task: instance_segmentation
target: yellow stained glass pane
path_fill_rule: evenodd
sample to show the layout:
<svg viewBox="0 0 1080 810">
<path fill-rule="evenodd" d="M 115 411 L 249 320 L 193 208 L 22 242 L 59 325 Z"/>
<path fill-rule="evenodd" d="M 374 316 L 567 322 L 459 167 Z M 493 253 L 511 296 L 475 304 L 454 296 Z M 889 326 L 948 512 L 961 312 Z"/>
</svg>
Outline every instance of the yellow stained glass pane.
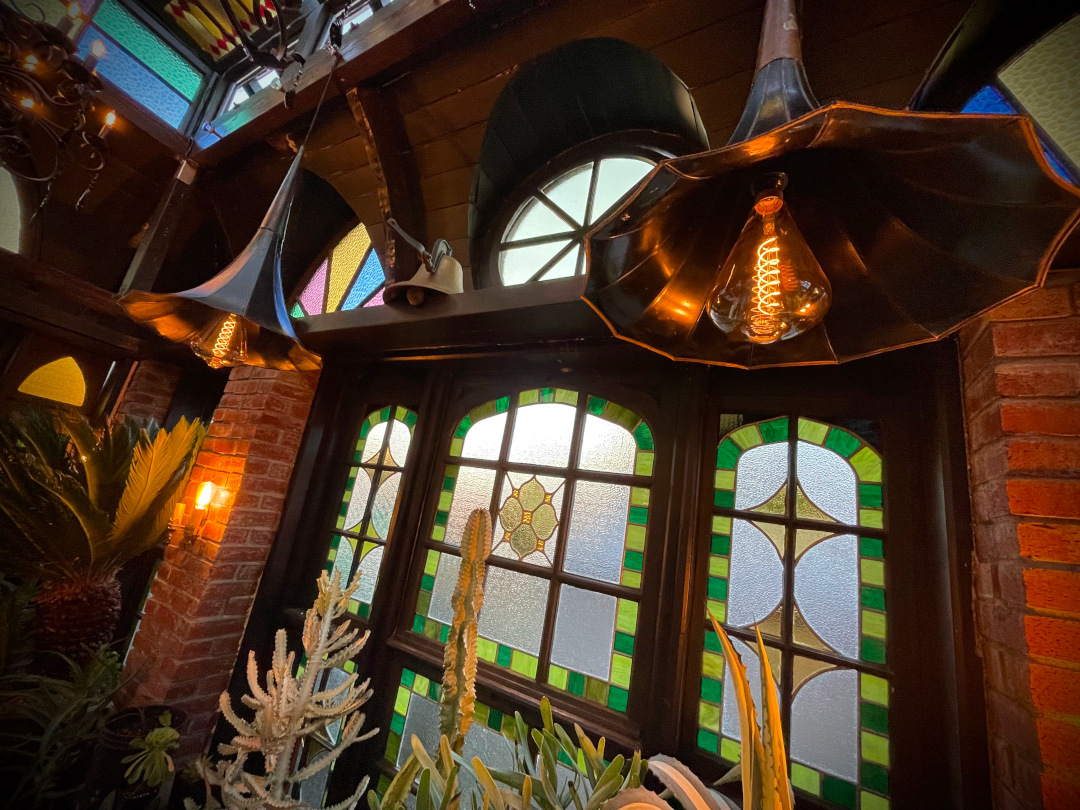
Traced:
<svg viewBox="0 0 1080 810">
<path fill-rule="evenodd" d="M 326 312 L 337 311 L 352 280 L 371 243 L 366 227 L 361 223 L 346 235 L 334 248 L 331 255 L 329 285 Z"/>
<path fill-rule="evenodd" d="M 79 407 L 84 403 L 86 391 L 85 378 L 74 358 L 67 356 L 43 365 L 27 376 L 18 388 L 18 392 Z"/>
</svg>

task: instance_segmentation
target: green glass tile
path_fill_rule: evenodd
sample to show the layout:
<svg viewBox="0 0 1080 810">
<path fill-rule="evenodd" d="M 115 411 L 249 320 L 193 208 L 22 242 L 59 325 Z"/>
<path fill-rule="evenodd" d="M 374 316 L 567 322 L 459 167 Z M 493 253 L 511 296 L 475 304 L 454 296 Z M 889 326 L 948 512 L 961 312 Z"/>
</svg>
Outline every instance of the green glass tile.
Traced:
<svg viewBox="0 0 1080 810">
<path fill-rule="evenodd" d="M 513 650 L 510 666 L 511 670 L 531 679 L 535 679 L 537 673 L 538 663 L 537 658 L 522 651 L 517 650 Z"/>
<path fill-rule="evenodd" d="M 369 618 L 371 607 L 369 604 L 362 602 L 359 603 L 358 612 L 360 617 L 365 619 Z"/>
<path fill-rule="evenodd" d="M 714 555 L 710 555 L 709 560 L 709 576 L 728 577 L 730 566 L 729 560 L 725 557 Z"/>
<path fill-rule="evenodd" d="M 721 508 L 733 508 L 734 502 L 734 492 L 729 490 L 714 490 L 714 506 Z"/>
<path fill-rule="evenodd" d="M 429 685 L 428 696 L 431 700 L 438 701 L 440 696 L 441 688 L 441 684 L 433 681 Z"/>
<path fill-rule="evenodd" d="M 763 439 L 759 430 L 756 424 L 750 424 L 733 431 L 729 435 L 732 440 L 739 447 L 744 451 L 763 443 Z"/>
<path fill-rule="evenodd" d="M 705 649 L 712 652 L 722 652 L 722 644 L 719 637 L 715 631 L 711 629 L 707 629 L 705 633 L 704 646 Z"/>
<path fill-rule="evenodd" d="M 299 304 L 300 303 L 294 303 L 290 311 L 290 316 L 293 318 L 301 318 L 305 317 L 305 314 Z"/>
<path fill-rule="evenodd" d="M 401 737 L 391 731 L 388 736 L 385 758 L 392 763 L 396 762 L 401 742 Z"/>
<path fill-rule="evenodd" d="M 425 563 L 424 573 L 433 577 L 437 572 L 440 555 L 437 551 L 429 549 Z"/>
<path fill-rule="evenodd" d="M 473 720 L 480 725 L 486 726 L 491 709 L 486 705 L 478 701 L 474 703 L 474 711 Z"/>
<path fill-rule="evenodd" d="M 396 695 L 395 702 L 394 713 L 404 717 L 407 712 L 411 693 L 409 689 L 404 687 L 399 687 Z"/>
<path fill-rule="evenodd" d="M 705 729 L 698 729 L 697 743 L 698 747 L 715 754 L 717 752 L 719 744 L 719 735 Z"/>
<path fill-rule="evenodd" d="M 816 421 L 800 418 L 798 424 L 798 434 L 799 438 L 815 444 L 822 444 L 828 431 L 828 426 Z"/>
<path fill-rule="evenodd" d="M 492 729 L 497 731 L 501 729 L 503 717 L 503 712 L 492 708 L 489 711 L 487 726 Z"/>
<path fill-rule="evenodd" d="M 708 584 L 708 595 L 710 599 L 726 600 L 728 591 L 728 580 L 720 577 L 710 577 Z"/>
<path fill-rule="evenodd" d="M 442 491 L 453 491 L 455 484 L 455 477 L 447 476 L 443 478 Z"/>
<path fill-rule="evenodd" d="M 648 515 L 648 509 L 644 507 L 631 506 L 628 511 L 628 522 L 639 525 L 644 525 L 647 523 Z"/>
<path fill-rule="evenodd" d="M 720 751 L 720 755 L 725 759 L 731 762 L 735 762 L 739 761 L 741 753 L 741 745 L 736 741 L 725 737 L 721 739 Z"/>
<path fill-rule="evenodd" d="M 861 508 L 859 511 L 859 525 L 870 528 L 883 528 L 883 514 L 881 510 L 877 509 L 865 509 Z"/>
<path fill-rule="evenodd" d="M 439 641 L 444 644 L 445 644 L 448 639 L 450 629 L 448 625 L 440 625 L 439 637 Z"/>
<path fill-rule="evenodd" d="M 441 542 L 444 540 L 446 530 L 444 526 L 434 526 L 432 530 L 431 537 L 433 540 Z"/>
<path fill-rule="evenodd" d="M 889 779 L 888 772 L 885 768 L 871 762 L 863 761 L 860 765 L 860 781 L 862 786 L 870 789 L 882 794 L 888 794 Z"/>
<path fill-rule="evenodd" d="M 860 792 L 860 810 L 890 810 L 890 804 L 888 799 L 865 791 Z"/>
<path fill-rule="evenodd" d="M 520 392 L 518 396 L 518 404 L 521 406 L 529 405 L 538 403 L 540 400 L 540 393 L 539 389 L 534 389 Z"/>
<path fill-rule="evenodd" d="M 428 574 L 424 574 L 422 578 L 421 588 L 425 591 L 432 591 L 434 586 L 435 578 Z"/>
<path fill-rule="evenodd" d="M 633 588 L 640 588 L 641 582 L 641 573 L 623 569 L 620 580 L 622 585 Z"/>
<path fill-rule="evenodd" d="M 735 443 L 729 438 L 725 438 L 718 447 L 716 465 L 717 469 L 722 469 L 735 470 L 741 451 Z"/>
<path fill-rule="evenodd" d="M 641 476 L 648 476 L 652 475 L 654 462 L 654 453 L 645 451 L 638 451 L 635 463 L 635 474 Z"/>
<path fill-rule="evenodd" d="M 626 530 L 625 541 L 626 547 L 638 551 L 643 551 L 645 544 L 645 530 L 644 526 L 628 525 Z"/>
<path fill-rule="evenodd" d="M 885 597 L 884 590 L 877 588 L 866 586 L 861 586 L 860 593 L 860 599 L 862 606 L 879 610 L 885 610 Z"/>
<path fill-rule="evenodd" d="M 496 662 L 498 666 L 504 667 L 509 667 L 512 659 L 512 649 L 504 645 L 499 645 L 496 657 Z"/>
<path fill-rule="evenodd" d="M 703 652 L 702 669 L 703 675 L 719 681 L 723 679 L 724 665 L 724 659 L 722 655 L 715 653 Z"/>
<path fill-rule="evenodd" d="M 862 559 L 860 562 L 860 568 L 861 578 L 864 583 L 884 587 L 885 583 L 884 578 L 884 564 L 881 560 Z"/>
<path fill-rule="evenodd" d="M 195 68 L 133 16 L 115 0 L 105 0 L 98 9 L 93 18 L 94 24 L 118 43 L 130 54 L 143 63 L 161 78 L 184 96 L 189 101 L 194 101 L 202 83 L 202 76 Z"/>
<path fill-rule="evenodd" d="M 405 415 L 402 421 L 409 427 L 413 428 L 418 420 L 418 414 L 407 409 Z"/>
<path fill-rule="evenodd" d="M 712 600 L 707 600 L 707 613 L 714 617 L 719 622 L 724 622 L 726 619 L 726 604 L 723 602 Z"/>
<path fill-rule="evenodd" d="M 637 506 L 648 506 L 650 502 L 650 490 L 646 487 L 632 487 L 630 503 Z"/>
<path fill-rule="evenodd" d="M 578 402 L 578 394 L 576 391 L 564 389 L 555 389 L 555 401 L 561 403 L 576 406 Z"/>
<path fill-rule="evenodd" d="M 495 409 L 496 413 L 503 413 L 508 411 L 510 403 L 509 397 L 500 397 L 496 401 Z"/>
<path fill-rule="evenodd" d="M 860 484 L 858 488 L 859 494 L 859 502 L 861 506 L 868 507 L 881 508 L 883 499 L 881 486 L 877 484 Z"/>
<path fill-rule="evenodd" d="M 598 416 L 602 415 L 606 401 L 597 397 L 589 396 L 587 402 L 587 409 L 589 413 Z"/>
<path fill-rule="evenodd" d="M 856 789 L 855 785 L 827 774 L 822 774 L 822 782 L 821 795 L 826 799 L 842 806 L 850 808 L 856 808 Z"/>
<path fill-rule="evenodd" d="M 860 440 L 846 431 L 836 428 L 831 428 L 827 436 L 825 442 L 825 446 L 846 458 L 856 451 L 861 444 Z"/>
<path fill-rule="evenodd" d="M 706 702 L 700 702 L 699 707 L 698 726 L 702 728 L 706 728 L 719 733 L 720 725 L 720 707 Z"/>
<path fill-rule="evenodd" d="M 423 615 L 426 615 L 431 611 L 429 610 L 432 597 L 432 593 L 429 591 L 422 591 L 418 595 L 417 599 L 416 612 Z"/>
<path fill-rule="evenodd" d="M 435 639 L 439 638 L 442 627 L 440 623 L 431 619 L 425 619 L 423 633 L 424 636 L 430 638 Z"/>
<path fill-rule="evenodd" d="M 558 761 L 564 765 L 568 767 L 573 767 L 574 764 L 567 754 L 560 748 L 558 752 Z"/>
<path fill-rule="evenodd" d="M 418 614 L 414 616 L 414 620 L 412 628 L 413 632 L 420 634 L 422 634 L 424 630 L 425 619 L 424 616 Z"/>
<path fill-rule="evenodd" d="M 713 534 L 711 540 L 710 552 L 715 555 L 730 555 L 731 539 L 729 535 L 717 535 Z"/>
<path fill-rule="evenodd" d="M 498 652 L 498 647 L 497 643 L 490 640 L 479 637 L 477 639 L 477 654 L 480 659 L 493 663 L 495 662 Z"/>
<path fill-rule="evenodd" d="M 632 571 L 641 571 L 643 564 L 643 554 L 640 552 L 627 550 L 624 555 L 624 567 Z"/>
<path fill-rule="evenodd" d="M 860 705 L 861 711 L 860 715 L 862 727 L 885 734 L 888 734 L 888 709 L 882 706 L 864 701 Z"/>
<path fill-rule="evenodd" d="M 385 422 L 390 419 L 391 409 L 389 405 L 379 411 L 379 422 Z"/>
<path fill-rule="evenodd" d="M 879 454 L 870 447 L 864 447 L 849 459 L 861 482 L 881 483 L 882 479 L 882 463 Z"/>
<path fill-rule="evenodd" d="M 437 507 L 439 511 L 447 511 L 451 508 L 453 496 L 453 492 L 449 490 L 445 490 L 440 493 L 438 505 Z"/>
<path fill-rule="evenodd" d="M 859 552 L 861 556 L 868 557 L 883 558 L 883 545 L 882 540 L 875 538 L 859 537 Z"/>
<path fill-rule="evenodd" d="M 616 629 L 622 632 L 632 635 L 636 634 L 638 607 L 637 603 L 631 600 L 620 598 L 618 601 L 616 623 Z"/>
<path fill-rule="evenodd" d="M 567 687 L 568 671 L 553 664 L 549 666 L 548 678 L 548 682 L 555 687 L 561 690 L 565 691 Z"/>
<path fill-rule="evenodd" d="M 403 731 L 405 723 L 405 717 L 396 713 L 391 717 L 390 726 L 391 730 L 397 734 L 400 735 Z"/>
<path fill-rule="evenodd" d="M 862 660 L 880 664 L 885 664 L 885 644 L 881 640 L 870 638 L 862 638 L 860 645 L 860 656 Z"/>
<path fill-rule="evenodd" d="M 762 423 L 758 427 L 766 443 L 775 443 L 788 440 L 788 418 L 780 418 Z"/>
<path fill-rule="evenodd" d="M 472 424 L 470 415 L 467 414 L 459 423 L 453 434 L 455 438 L 464 438 Z"/>
<path fill-rule="evenodd" d="M 702 678 L 701 685 L 701 695 L 702 699 L 718 704 L 722 702 L 723 685 L 721 681 L 710 678 Z"/>
<path fill-rule="evenodd" d="M 654 442 L 651 430 L 645 422 L 641 422 L 633 431 L 638 448 L 642 450 L 654 450 Z"/>
<path fill-rule="evenodd" d="M 871 762 L 884 766 L 889 766 L 889 743 L 887 738 L 863 730 L 860 735 L 861 741 L 861 753 L 862 759 Z"/>
<path fill-rule="evenodd" d="M 802 765 L 796 762 L 791 762 L 791 782 L 793 786 L 811 794 L 821 796 L 821 791 L 820 776 L 819 772 L 813 769 Z"/>
<path fill-rule="evenodd" d="M 416 676 L 416 675 L 413 671 L 403 668 L 401 676 L 401 683 L 407 687 L 411 688 Z"/>
<path fill-rule="evenodd" d="M 549 403 L 554 401 L 554 389 L 550 388 L 544 388 L 540 389 L 539 396 L 541 402 Z"/>
<path fill-rule="evenodd" d="M 876 612 L 869 610 L 861 610 L 862 627 L 862 631 L 865 635 L 884 640 L 886 637 L 886 616 L 882 613 Z"/>
<path fill-rule="evenodd" d="M 611 656 L 610 680 L 611 684 L 629 689 L 630 684 L 632 665 L 632 658 L 616 653 Z"/>
<path fill-rule="evenodd" d="M 448 522 L 448 512 L 444 511 L 438 511 L 435 516 L 435 524 L 442 527 L 446 526 Z"/>
<path fill-rule="evenodd" d="M 593 701 L 602 705 L 606 705 L 608 692 L 608 683 L 590 676 L 586 676 L 585 695 L 586 699 Z"/>
<path fill-rule="evenodd" d="M 714 489 L 721 490 L 734 490 L 736 481 L 736 474 L 734 470 L 730 470 L 718 469 L 714 476 Z"/>
<path fill-rule="evenodd" d="M 614 637 L 613 647 L 616 652 L 622 653 L 628 655 L 632 655 L 634 651 L 634 637 L 625 633 L 619 632 L 615 632 Z"/>
<path fill-rule="evenodd" d="M 584 694 L 585 684 L 585 676 L 579 673 L 571 671 L 568 676 L 568 691 L 579 696 Z"/>
<path fill-rule="evenodd" d="M 883 678 L 866 673 L 860 673 L 860 694 L 862 698 L 887 706 L 889 702 L 889 690 L 888 681 Z"/>
<path fill-rule="evenodd" d="M 611 686 L 608 690 L 607 704 L 609 708 L 621 712 L 626 712 L 628 704 L 628 690 L 615 686 Z"/>
</svg>

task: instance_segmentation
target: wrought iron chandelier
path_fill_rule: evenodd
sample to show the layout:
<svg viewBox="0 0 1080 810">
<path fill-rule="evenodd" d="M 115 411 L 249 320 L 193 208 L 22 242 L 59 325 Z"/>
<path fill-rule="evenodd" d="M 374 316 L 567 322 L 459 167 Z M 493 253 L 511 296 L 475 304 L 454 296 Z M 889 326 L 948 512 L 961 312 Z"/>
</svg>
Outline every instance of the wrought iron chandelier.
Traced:
<svg viewBox="0 0 1080 810">
<path fill-rule="evenodd" d="M 0 163 L 15 176 L 27 181 L 45 184 L 46 189 L 38 209 L 43 208 L 50 196 L 53 184 L 72 164 L 93 175 L 75 207 L 81 207 L 106 161 L 105 138 L 116 121 L 115 112 L 95 110 L 95 99 L 103 84 L 91 68 L 104 51 L 98 42 L 85 64 L 77 59 L 78 50 L 66 32 L 80 15 L 79 4 L 72 2 L 59 27 L 32 20 L 5 5 L 0 3 Z"/>
</svg>

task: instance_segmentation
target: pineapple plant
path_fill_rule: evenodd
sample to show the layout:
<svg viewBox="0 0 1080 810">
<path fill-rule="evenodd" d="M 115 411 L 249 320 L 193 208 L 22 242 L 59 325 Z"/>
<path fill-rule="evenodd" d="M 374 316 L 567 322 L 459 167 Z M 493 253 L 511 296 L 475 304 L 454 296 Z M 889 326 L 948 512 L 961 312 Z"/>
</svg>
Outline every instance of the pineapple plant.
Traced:
<svg viewBox="0 0 1080 810">
<path fill-rule="evenodd" d="M 37 644 L 40 650 L 62 653 L 76 660 L 85 660 L 89 650 L 112 642 L 121 609 L 121 590 L 116 574 L 125 563 L 156 545 L 165 537 L 170 517 L 183 494 L 205 431 L 201 423 L 182 420 L 170 431 L 124 419 L 118 420 L 97 435 L 85 417 L 75 411 L 26 408 L 0 422 L 0 538 L 0 568 L 7 576 L 40 582 L 35 598 Z"/>
</svg>

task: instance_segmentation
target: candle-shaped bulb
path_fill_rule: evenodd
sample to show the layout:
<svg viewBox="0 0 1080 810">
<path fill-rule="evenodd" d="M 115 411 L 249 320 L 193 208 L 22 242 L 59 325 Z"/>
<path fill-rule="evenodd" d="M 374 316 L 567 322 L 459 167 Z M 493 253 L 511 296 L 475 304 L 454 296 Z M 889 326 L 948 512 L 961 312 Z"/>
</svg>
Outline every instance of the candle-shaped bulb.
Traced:
<svg viewBox="0 0 1080 810">
<path fill-rule="evenodd" d="M 99 59 L 103 58 L 107 52 L 106 46 L 102 40 L 98 39 L 93 42 L 90 47 L 90 53 L 84 61 L 84 65 L 87 70 L 94 70 Z"/>
</svg>

